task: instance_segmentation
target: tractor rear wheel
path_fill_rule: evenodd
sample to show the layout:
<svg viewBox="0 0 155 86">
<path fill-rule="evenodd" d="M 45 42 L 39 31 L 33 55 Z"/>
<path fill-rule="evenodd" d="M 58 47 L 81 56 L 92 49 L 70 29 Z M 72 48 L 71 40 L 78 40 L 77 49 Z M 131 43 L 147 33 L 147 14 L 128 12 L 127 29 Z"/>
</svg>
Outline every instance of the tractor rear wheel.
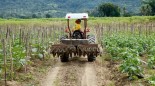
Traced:
<svg viewBox="0 0 155 86">
<path fill-rule="evenodd" d="M 95 44 L 95 40 L 96 42 L 95 37 L 94 35 L 93 35 L 88 35 L 87 37 L 89 44 Z"/>
<path fill-rule="evenodd" d="M 96 57 L 95 56 L 91 54 L 90 56 L 89 54 L 87 60 L 88 58 L 88 62 L 92 62 L 96 60 Z"/>
<path fill-rule="evenodd" d="M 69 55 L 68 54 L 64 54 L 60 56 L 61 63 L 62 62 L 68 62 L 69 60 Z"/>
</svg>

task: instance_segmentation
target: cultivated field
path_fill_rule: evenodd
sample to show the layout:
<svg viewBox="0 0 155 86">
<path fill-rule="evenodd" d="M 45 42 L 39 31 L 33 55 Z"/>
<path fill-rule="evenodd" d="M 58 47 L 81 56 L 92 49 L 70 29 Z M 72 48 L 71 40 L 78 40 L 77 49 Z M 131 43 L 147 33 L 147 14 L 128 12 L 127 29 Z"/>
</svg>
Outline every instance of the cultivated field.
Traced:
<svg viewBox="0 0 155 86">
<path fill-rule="evenodd" d="M 155 77 L 154 73 L 155 63 L 155 29 L 155 17 L 125 17 L 127 18 L 119 17 L 112 17 L 114 18 L 108 17 L 110 18 L 90 18 L 88 21 L 88 28 L 91 30 L 90 34 L 95 34 L 99 45 L 103 48 L 102 56 L 98 56 L 96 61 L 91 63 L 87 61 L 85 56 L 81 57 L 70 58 L 70 62 L 62 63 L 59 61 L 59 57 L 53 57 L 50 53 L 50 48 L 52 44 L 59 43 L 59 37 L 64 34 L 66 34 L 64 30 L 67 26 L 65 19 L 58 18 L 54 19 L 24 19 L 26 20 L 18 19 L 0 19 L 0 41 L 1 39 L 0 48 L 0 85 L 5 85 L 5 83 L 10 86 L 135 86 L 139 85 L 142 86 L 146 86 L 155 85 Z M 74 19 L 71 24 L 72 28 L 74 25 Z"/>
</svg>

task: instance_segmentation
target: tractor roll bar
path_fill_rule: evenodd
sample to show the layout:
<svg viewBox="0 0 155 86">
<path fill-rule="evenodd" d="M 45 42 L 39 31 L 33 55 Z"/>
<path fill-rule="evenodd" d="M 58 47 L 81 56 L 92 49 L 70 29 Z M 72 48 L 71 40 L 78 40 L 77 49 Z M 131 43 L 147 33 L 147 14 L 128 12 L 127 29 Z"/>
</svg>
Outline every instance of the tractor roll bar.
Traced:
<svg viewBox="0 0 155 86">
<path fill-rule="evenodd" d="M 71 32 L 69 24 L 69 19 L 67 19 L 67 26 L 69 30 L 69 35 L 71 39 Z"/>
<path fill-rule="evenodd" d="M 87 19 L 86 18 L 82 20 L 84 20 L 84 39 L 86 39 L 86 35 L 87 23 Z"/>
<path fill-rule="evenodd" d="M 87 24 L 87 20 L 88 19 L 84 18 L 80 20 L 84 20 L 84 34 L 83 35 L 85 40 L 86 38 L 86 34 Z M 69 19 L 67 19 L 67 26 L 69 31 L 69 35 L 71 39 L 71 32 L 69 24 L 69 22 L 70 24 Z"/>
</svg>

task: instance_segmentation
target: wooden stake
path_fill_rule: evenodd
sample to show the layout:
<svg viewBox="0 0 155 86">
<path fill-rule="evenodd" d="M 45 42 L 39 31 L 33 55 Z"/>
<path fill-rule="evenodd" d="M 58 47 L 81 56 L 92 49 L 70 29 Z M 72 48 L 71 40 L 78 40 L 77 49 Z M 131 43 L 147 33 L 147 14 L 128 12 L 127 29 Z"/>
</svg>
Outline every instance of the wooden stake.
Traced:
<svg viewBox="0 0 155 86">
<path fill-rule="evenodd" d="M 6 43 L 4 39 L 2 39 L 3 48 L 4 60 L 4 67 L 5 75 L 4 73 L 5 82 L 5 86 L 7 86 L 6 77 L 6 50 L 5 43 Z"/>
<path fill-rule="evenodd" d="M 11 43 L 10 41 L 9 45 L 10 43 L 10 52 L 11 64 L 11 82 L 13 79 L 13 71 L 14 73 L 13 68 L 13 60 L 12 55 L 12 51 L 11 46 L 12 48 Z"/>
</svg>

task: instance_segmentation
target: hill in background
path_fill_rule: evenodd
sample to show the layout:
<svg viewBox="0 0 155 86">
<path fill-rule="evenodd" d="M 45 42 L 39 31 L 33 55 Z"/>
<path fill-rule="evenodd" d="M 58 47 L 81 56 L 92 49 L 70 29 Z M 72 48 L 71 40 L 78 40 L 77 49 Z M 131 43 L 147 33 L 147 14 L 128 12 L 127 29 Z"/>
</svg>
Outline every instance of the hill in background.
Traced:
<svg viewBox="0 0 155 86">
<path fill-rule="evenodd" d="M 126 8 L 128 12 L 132 12 L 137 13 L 139 12 L 139 9 L 141 5 L 141 0 L 0 0 L 0 17 L 5 17 L 3 18 L 10 17 L 23 17 L 27 16 L 32 17 L 43 17 L 47 16 L 52 17 L 61 17 L 65 16 L 66 13 L 71 12 L 86 12 L 94 9 L 100 4 L 104 2 L 110 2 L 118 5 L 122 7 L 122 8 L 124 7 Z"/>
</svg>

